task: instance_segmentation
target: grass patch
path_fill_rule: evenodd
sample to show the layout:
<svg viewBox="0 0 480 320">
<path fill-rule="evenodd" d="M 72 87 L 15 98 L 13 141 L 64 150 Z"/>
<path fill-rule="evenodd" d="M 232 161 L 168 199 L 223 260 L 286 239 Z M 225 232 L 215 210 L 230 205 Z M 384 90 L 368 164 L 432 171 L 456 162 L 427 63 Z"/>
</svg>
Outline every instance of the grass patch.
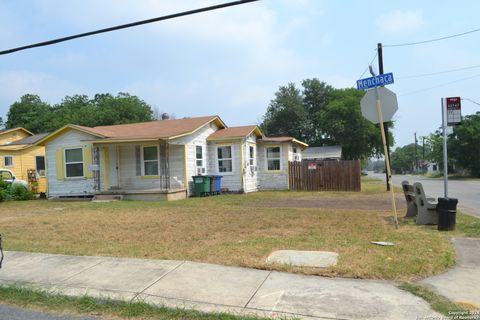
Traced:
<svg viewBox="0 0 480 320">
<path fill-rule="evenodd" d="M 446 316 L 451 316 L 455 314 L 468 314 L 468 310 L 463 308 L 459 305 L 452 302 L 446 298 L 435 293 L 420 285 L 406 282 L 404 282 L 398 287 L 403 290 L 411 293 L 423 299 L 430 304 L 431 308 L 436 311 Z"/>
<path fill-rule="evenodd" d="M 392 225 L 390 194 L 384 191 L 384 185 L 366 177 L 363 185 L 366 189 L 360 193 L 339 192 L 335 193 L 305 192 L 261 192 L 244 195 L 226 195 L 169 202 L 122 201 L 107 203 L 31 201 L 15 203 L 3 203 L 0 212 L 0 224 L 6 250 L 41 252 L 72 255 L 96 255 L 120 257 L 179 260 L 185 260 L 329 276 L 398 280 L 408 281 L 437 274 L 454 265 L 455 261 L 455 252 L 448 239 L 451 234 L 441 233 L 430 227 L 419 227 L 400 217 L 401 228 L 397 231 Z M 336 266 L 324 269 L 266 265 L 265 260 L 272 251 L 281 249 L 333 251 L 339 253 L 339 260 Z M 405 202 L 403 194 L 396 192 L 399 217 L 403 215 Z M 389 241 L 397 244 L 392 247 L 374 246 L 370 241 Z"/>
<path fill-rule="evenodd" d="M 46 291 L 10 285 L 12 286 L 0 286 L 0 301 L 4 303 L 41 310 L 48 310 L 49 312 L 64 313 L 71 313 L 94 316 L 117 317 L 133 319 L 151 319 L 194 320 L 259 320 L 263 318 L 252 316 L 240 316 L 224 313 L 205 313 L 192 310 L 154 306 L 141 302 L 125 302 L 109 300 L 100 300 L 85 296 L 77 298 L 59 295 L 53 295 Z"/>
<path fill-rule="evenodd" d="M 469 237 L 480 237 L 480 220 L 479 218 L 464 214 L 460 212 L 457 212 L 456 221 L 456 227 L 455 234 L 458 235 Z"/>
</svg>

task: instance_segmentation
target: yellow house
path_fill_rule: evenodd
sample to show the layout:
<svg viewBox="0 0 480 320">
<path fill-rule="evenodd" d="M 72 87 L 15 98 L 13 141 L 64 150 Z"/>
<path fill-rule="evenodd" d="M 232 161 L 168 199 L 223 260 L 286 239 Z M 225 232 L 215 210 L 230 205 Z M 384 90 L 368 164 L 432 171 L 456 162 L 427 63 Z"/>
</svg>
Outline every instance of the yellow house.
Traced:
<svg viewBox="0 0 480 320">
<path fill-rule="evenodd" d="M 48 134 L 41 134 L 35 135 L 29 131 L 23 128 L 15 128 L 0 132 L 0 168 L 5 168 L 11 170 L 17 178 L 29 182 L 31 187 L 36 188 L 37 192 L 46 192 L 47 187 L 45 167 L 45 148 L 42 146 L 38 146 L 35 144 Z M 34 169 L 37 174 L 33 174 L 29 177 L 28 172 Z"/>
</svg>

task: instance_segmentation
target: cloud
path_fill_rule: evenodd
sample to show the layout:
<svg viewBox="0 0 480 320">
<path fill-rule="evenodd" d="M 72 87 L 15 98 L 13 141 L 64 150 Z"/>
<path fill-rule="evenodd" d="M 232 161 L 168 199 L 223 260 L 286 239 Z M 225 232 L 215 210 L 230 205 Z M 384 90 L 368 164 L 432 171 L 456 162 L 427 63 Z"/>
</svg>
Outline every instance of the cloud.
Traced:
<svg viewBox="0 0 480 320">
<path fill-rule="evenodd" d="M 417 30 L 425 25 L 422 11 L 405 11 L 397 10 L 390 13 L 380 16 L 377 23 L 381 30 L 386 33 L 393 33 L 409 31 Z"/>
<path fill-rule="evenodd" d="M 83 88 L 77 85 L 51 75 L 26 71 L 5 71 L 0 73 L 0 95 L 1 99 L 0 110 L 0 116 L 7 113 L 9 106 L 25 94 L 37 94 L 45 101 L 52 103 L 57 103 L 68 94 L 76 94 L 80 92 L 84 92 Z"/>
<path fill-rule="evenodd" d="M 203 46 L 216 47 L 220 46 L 241 55 L 252 69 L 268 71 L 289 71 L 297 69 L 303 63 L 295 55 L 289 45 L 289 36 L 304 28 L 308 28 L 308 19 L 303 12 L 285 18 L 278 15 L 277 7 L 269 7 L 269 3 L 255 2 L 174 19 L 139 27 L 136 31 L 118 30 L 117 34 L 124 34 L 121 40 L 127 42 L 129 37 L 149 39 L 155 39 L 160 46 L 173 41 L 184 43 L 196 42 Z M 59 0 L 35 0 L 35 10 L 52 19 L 74 28 L 76 33 L 170 14 L 218 4 L 218 1 L 210 0 L 206 1 L 190 0 L 176 1 L 172 0 L 166 1 L 145 0 L 141 2 L 135 1 L 122 1 L 122 6 L 115 0 L 98 1 L 94 0 L 85 0 L 70 6 L 61 5 L 62 16 L 58 15 Z M 309 0 L 300 0 L 293 3 L 303 7 L 311 5 Z"/>
</svg>

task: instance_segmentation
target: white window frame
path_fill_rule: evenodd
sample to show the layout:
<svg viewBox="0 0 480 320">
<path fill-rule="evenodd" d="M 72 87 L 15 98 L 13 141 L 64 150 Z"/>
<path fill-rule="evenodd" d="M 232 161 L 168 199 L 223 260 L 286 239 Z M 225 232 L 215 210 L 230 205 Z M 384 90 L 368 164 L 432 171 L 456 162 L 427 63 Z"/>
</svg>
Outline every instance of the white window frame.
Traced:
<svg viewBox="0 0 480 320">
<path fill-rule="evenodd" d="M 256 163 L 255 164 L 256 156 L 256 149 L 254 145 L 249 145 L 248 152 L 250 153 L 248 154 L 249 160 L 249 165 L 253 167 L 255 167 Z M 252 151 L 253 149 L 253 153 Z"/>
<path fill-rule="evenodd" d="M 266 167 L 266 171 L 273 172 L 282 170 L 282 146 L 278 145 L 274 146 L 267 146 L 265 149 Z M 272 149 L 270 148 L 279 148 L 279 157 L 277 158 L 271 158 L 269 159 L 268 154 L 268 149 Z M 279 169 L 269 169 L 268 164 L 269 160 L 279 160 Z"/>
<path fill-rule="evenodd" d="M 146 145 L 141 147 L 141 159 L 142 165 L 141 170 L 142 176 L 151 177 L 159 176 L 160 172 L 160 163 L 159 146 L 157 145 Z M 146 148 L 150 148 L 152 147 L 156 148 L 157 157 L 156 161 L 157 163 L 157 173 L 153 175 L 147 175 L 145 172 L 145 162 L 154 162 L 155 160 L 145 160 L 144 157 L 144 149 Z"/>
<path fill-rule="evenodd" d="M 233 149 L 234 151 L 233 145 L 218 145 L 216 148 L 216 168 L 218 173 L 220 174 L 227 175 L 232 174 L 234 173 L 233 154 Z M 221 148 L 227 148 L 225 147 L 230 147 L 230 151 L 231 157 L 229 158 L 218 158 L 218 150 Z M 220 169 L 219 162 L 222 161 L 227 161 L 230 160 L 231 162 L 231 171 L 227 171 L 221 172 Z"/>
<path fill-rule="evenodd" d="M 9 168 L 14 167 L 13 155 L 4 155 L 3 162 L 4 166 Z M 9 158 L 10 158 L 11 164 L 9 165 L 6 164 L 6 159 Z"/>
<path fill-rule="evenodd" d="M 199 168 L 204 167 L 204 162 L 205 158 L 204 156 L 205 152 L 204 147 L 203 145 L 195 145 L 195 162 L 196 168 Z M 197 148 L 200 148 L 201 152 L 201 158 L 199 158 L 197 157 L 198 153 L 197 152 Z M 199 163 L 200 160 L 200 165 Z"/>
<path fill-rule="evenodd" d="M 40 155 L 36 155 L 38 156 L 35 156 L 35 164 L 36 170 L 39 175 L 39 176 L 44 177 L 46 176 L 46 166 L 45 156 Z M 38 158 L 41 157 L 44 159 L 44 166 L 45 168 L 43 170 L 39 170 L 37 166 L 37 158 Z M 83 156 L 82 157 L 83 159 Z M 41 172 L 42 171 L 44 172 Z"/>
<path fill-rule="evenodd" d="M 81 147 L 74 147 L 70 148 L 65 148 L 64 151 L 64 177 L 67 179 L 85 178 L 84 158 L 84 155 L 83 148 Z M 80 162 L 82 165 L 82 176 L 68 176 L 67 173 L 67 164 L 79 164 Z M 79 149 L 81 150 L 82 160 L 83 161 L 69 162 L 67 163 L 67 159 L 66 154 L 68 150 L 76 150 Z"/>
</svg>

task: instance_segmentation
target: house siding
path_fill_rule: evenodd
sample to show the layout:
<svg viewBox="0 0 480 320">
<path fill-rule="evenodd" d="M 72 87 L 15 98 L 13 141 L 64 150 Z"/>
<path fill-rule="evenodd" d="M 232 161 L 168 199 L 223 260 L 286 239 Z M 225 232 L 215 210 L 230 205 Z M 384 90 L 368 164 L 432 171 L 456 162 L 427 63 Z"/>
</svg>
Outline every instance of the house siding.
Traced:
<svg viewBox="0 0 480 320">
<path fill-rule="evenodd" d="M 289 158 L 293 152 L 289 143 L 280 143 L 278 144 L 265 144 L 259 145 L 258 150 L 258 158 L 257 156 L 259 172 L 258 173 L 258 190 L 289 190 L 288 181 L 288 164 Z M 276 171 L 268 171 L 267 167 L 266 148 L 280 146 L 281 148 L 280 166 L 280 170 Z"/>
<path fill-rule="evenodd" d="M 17 178 L 28 182 L 28 176 L 27 171 L 30 169 L 36 169 L 36 156 L 45 156 L 45 149 L 46 148 L 42 147 L 33 146 L 22 150 L 0 150 L 0 167 L 6 168 L 12 171 Z M 38 192 L 46 192 L 47 186 L 46 177 L 40 177 L 38 181 Z M 13 166 L 9 167 L 5 166 L 4 159 L 6 155 L 12 156 L 13 160 Z"/>
<path fill-rule="evenodd" d="M 91 148 L 91 144 L 82 141 L 95 139 L 95 137 L 91 135 L 73 130 L 69 130 L 46 144 L 46 159 L 48 186 L 48 197 L 73 196 L 92 195 L 95 191 L 94 178 L 69 178 L 57 179 L 57 171 L 56 154 L 57 150 L 62 150 L 66 148 L 80 147 L 85 148 Z"/>
<path fill-rule="evenodd" d="M 32 136 L 19 128 L 18 130 L 14 130 L 10 132 L 4 133 L 0 133 L 0 145 L 7 144 L 20 140 L 27 137 Z"/>
<path fill-rule="evenodd" d="M 257 140 L 255 135 L 250 135 L 246 140 L 244 146 L 244 177 L 244 190 L 246 193 L 250 192 L 254 192 L 258 190 L 258 153 L 256 141 Z M 254 161 L 253 165 L 250 165 L 250 149 L 251 145 L 254 149 Z"/>
<path fill-rule="evenodd" d="M 237 192 L 245 192 L 242 183 L 242 164 L 241 155 L 243 143 L 238 140 L 235 141 L 210 142 L 208 146 L 209 152 L 209 173 L 222 176 L 221 185 L 223 189 L 228 189 L 228 191 Z M 224 146 L 231 146 L 232 160 L 232 172 L 218 172 L 218 155 L 217 148 Z"/>
<path fill-rule="evenodd" d="M 179 174 L 177 179 L 182 178 L 182 182 L 187 184 L 187 195 L 190 196 L 194 194 L 193 176 L 197 175 L 196 156 L 196 146 L 198 145 L 202 146 L 205 153 L 204 156 L 204 166 L 206 170 L 205 175 L 212 174 L 208 160 L 212 157 L 208 149 L 206 140 L 212 133 L 218 130 L 218 128 L 214 123 L 209 123 L 190 135 L 169 141 L 170 147 L 174 149 L 176 153 L 174 155 L 177 160 L 182 159 L 180 163 L 173 168 L 178 172 L 183 171 L 183 175 Z M 186 166 L 183 161 L 184 155 L 186 158 Z"/>
</svg>

